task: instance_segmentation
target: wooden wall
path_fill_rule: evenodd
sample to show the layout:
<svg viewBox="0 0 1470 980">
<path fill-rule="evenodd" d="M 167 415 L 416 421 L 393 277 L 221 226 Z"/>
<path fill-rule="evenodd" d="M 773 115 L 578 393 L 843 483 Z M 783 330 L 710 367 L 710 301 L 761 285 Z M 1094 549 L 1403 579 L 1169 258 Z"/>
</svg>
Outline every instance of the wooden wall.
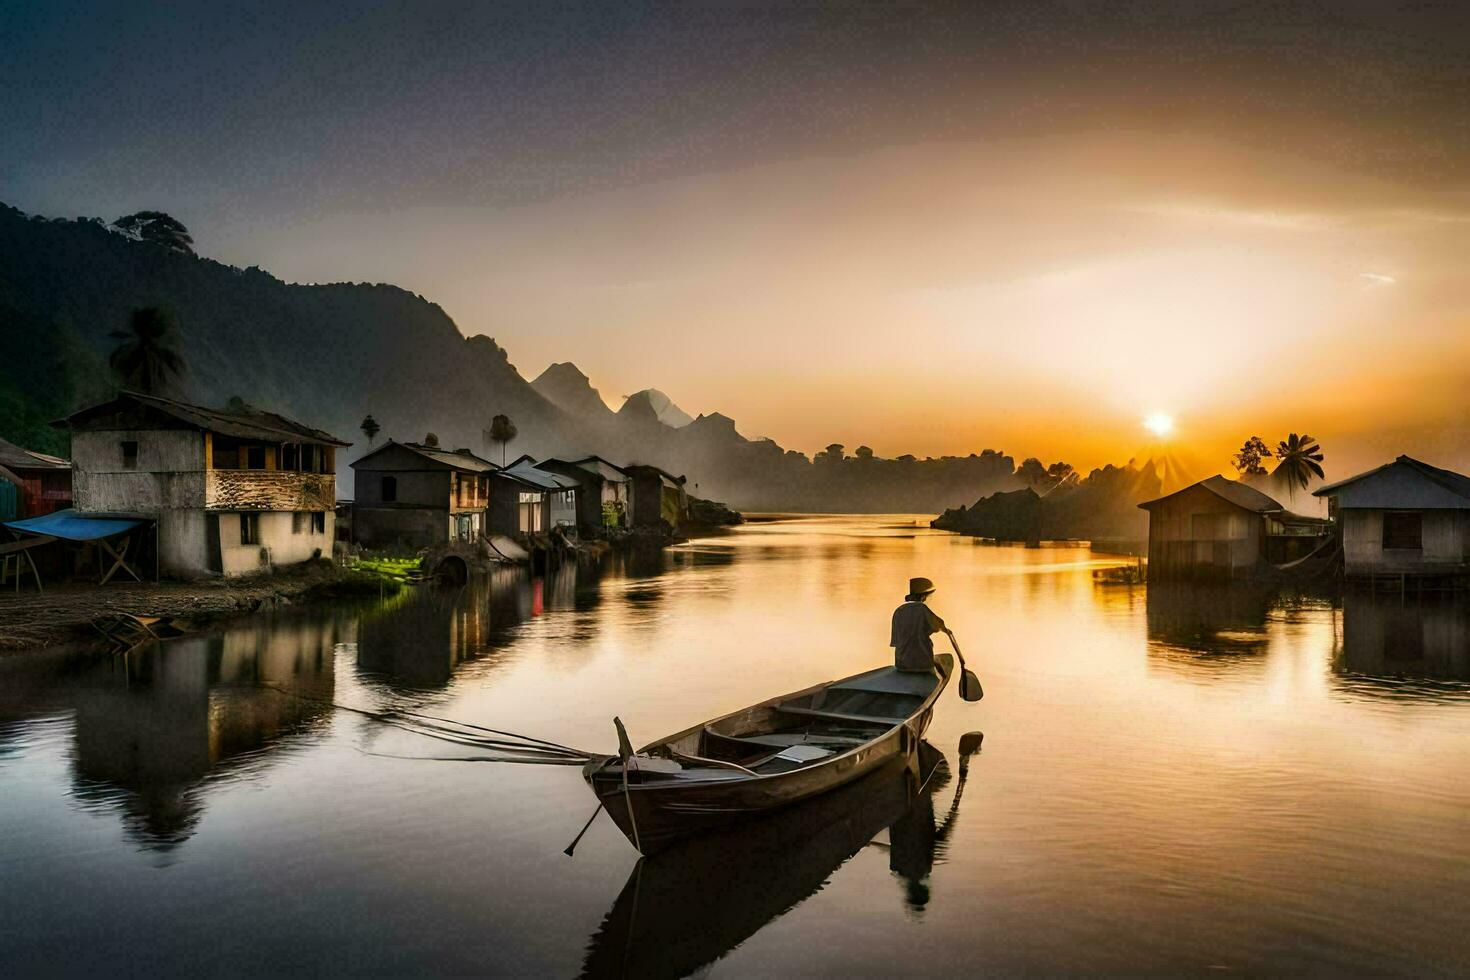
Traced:
<svg viewBox="0 0 1470 980">
<path fill-rule="evenodd" d="M 1262 516 L 1230 503 L 1205 488 L 1194 487 L 1161 502 L 1150 510 L 1149 533 L 1149 576 L 1151 580 L 1227 579 L 1249 575 L 1263 563 L 1264 526 Z"/>
<path fill-rule="evenodd" d="M 1339 509 L 1337 513 L 1343 541 L 1345 570 L 1348 575 L 1358 576 L 1378 574 L 1448 574 L 1463 568 L 1470 557 L 1470 510 L 1432 509 L 1421 511 L 1422 529 L 1422 548 L 1418 550 L 1385 550 L 1382 545 L 1383 509 Z"/>
</svg>

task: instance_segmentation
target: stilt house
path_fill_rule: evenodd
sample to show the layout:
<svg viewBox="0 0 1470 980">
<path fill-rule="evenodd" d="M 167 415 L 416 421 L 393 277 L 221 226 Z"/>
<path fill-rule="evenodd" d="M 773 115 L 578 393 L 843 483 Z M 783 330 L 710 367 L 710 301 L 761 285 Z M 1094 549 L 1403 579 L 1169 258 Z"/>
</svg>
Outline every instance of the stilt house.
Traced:
<svg viewBox="0 0 1470 980">
<path fill-rule="evenodd" d="M 1265 572 L 1269 566 L 1292 561 L 1313 551 L 1330 533 L 1326 520 L 1291 513 L 1272 497 L 1252 487 L 1217 475 L 1165 496 L 1137 505 L 1149 513 L 1148 561 L 1150 581 L 1251 578 Z"/>
<path fill-rule="evenodd" d="M 1350 577 L 1458 577 L 1470 573 L 1470 477 L 1402 455 L 1388 464 L 1316 490 L 1314 495 L 1328 499 L 1329 512 L 1340 529 L 1345 573 Z"/>
</svg>

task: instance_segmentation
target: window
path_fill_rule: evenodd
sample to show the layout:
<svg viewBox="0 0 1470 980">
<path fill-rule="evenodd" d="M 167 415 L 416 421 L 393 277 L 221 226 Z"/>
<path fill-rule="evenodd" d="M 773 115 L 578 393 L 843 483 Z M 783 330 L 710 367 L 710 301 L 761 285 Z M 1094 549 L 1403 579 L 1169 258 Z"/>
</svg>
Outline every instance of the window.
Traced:
<svg viewBox="0 0 1470 980">
<path fill-rule="evenodd" d="M 1394 512 L 1390 511 L 1383 514 L 1382 541 L 1382 548 L 1386 550 L 1420 550 L 1422 546 L 1422 512 Z"/>
<path fill-rule="evenodd" d="M 325 534 L 325 512 L 312 512 L 311 517 L 312 534 Z"/>
<path fill-rule="evenodd" d="M 239 515 L 240 531 L 240 545 L 256 545 L 260 544 L 259 527 L 259 513 L 243 513 Z"/>
<path fill-rule="evenodd" d="M 302 534 L 306 523 L 307 514 L 303 512 L 294 512 L 292 515 L 292 535 Z"/>
<path fill-rule="evenodd" d="M 286 444 L 281 447 L 280 469 L 284 471 L 296 471 L 302 469 L 301 460 L 301 447 L 295 444 Z"/>
<path fill-rule="evenodd" d="M 218 434 L 212 434 L 212 467 L 216 469 L 237 469 L 240 464 L 240 454 L 241 448 L 237 440 Z"/>
<path fill-rule="evenodd" d="M 391 476 L 384 476 L 381 480 L 380 497 L 382 502 L 397 502 L 397 482 L 395 477 Z"/>
<path fill-rule="evenodd" d="M 245 468 L 253 470 L 262 470 L 266 468 L 266 452 L 264 446 L 250 446 L 246 448 L 245 461 Z"/>
<path fill-rule="evenodd" d="M 138 443 L 135 441 L 123 441 L 121 444 L 122 466 L 126 469 L 136 469 L 138 461 Z"/>
<path fill-rule="evenodd" d="M 543 495 L 539 493 L 520 492 L 518 506 L 519 514 L 518 526 L 521 533 L 538 533 L 543 530 L 542 525 L 542 509 Z"/>
</svg>

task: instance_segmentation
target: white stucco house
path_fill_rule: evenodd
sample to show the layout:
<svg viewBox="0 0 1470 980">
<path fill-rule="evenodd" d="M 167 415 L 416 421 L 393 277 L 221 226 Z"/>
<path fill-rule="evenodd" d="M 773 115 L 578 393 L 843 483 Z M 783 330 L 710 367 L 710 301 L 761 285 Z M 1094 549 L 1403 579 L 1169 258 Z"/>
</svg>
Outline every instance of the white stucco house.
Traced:
<svg viewBox="0 0 1470 980">
<path fill-rule="evenodd" d="M 133 517 L 157 522 L 158 569 L 165 575 L 188 578 L 210 575 L 242 575 L 332 554 L 336 496 L 335 451 L 351 444 L 278 414 L 248 407 L 215 409 L 125 390 L 112 400 L 81 410 L 54 424 L 72 432 L 74 508 L 78 515 Z"/>
</svg>

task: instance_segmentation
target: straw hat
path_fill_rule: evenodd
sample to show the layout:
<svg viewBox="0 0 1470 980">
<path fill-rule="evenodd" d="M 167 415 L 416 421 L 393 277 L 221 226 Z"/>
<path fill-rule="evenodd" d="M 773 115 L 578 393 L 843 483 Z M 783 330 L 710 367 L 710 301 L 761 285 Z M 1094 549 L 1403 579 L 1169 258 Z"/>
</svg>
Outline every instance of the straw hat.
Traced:
<svg viewBox="0 0 1470 980">
<path fill-rule="evenodd" d="M 910 578 L 909 593 L 906 598 L 906 601 L 910 601 L 915 600 L 933 593 L 936 589 L 935 585 L 930 579 L 921 577 Z"/>
</svg>

